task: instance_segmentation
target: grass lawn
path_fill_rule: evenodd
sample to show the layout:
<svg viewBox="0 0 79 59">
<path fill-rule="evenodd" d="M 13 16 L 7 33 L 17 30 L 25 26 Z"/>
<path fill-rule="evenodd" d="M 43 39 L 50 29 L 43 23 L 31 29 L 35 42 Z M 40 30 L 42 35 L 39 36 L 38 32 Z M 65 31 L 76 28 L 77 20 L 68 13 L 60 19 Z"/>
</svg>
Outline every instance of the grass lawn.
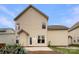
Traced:
<svg viewBox="0 0 79 59">
<path fill-rule="evenodd" d="M 70 49 L 62 48 L 54 47 L 50 47 L 52 50 L 63 53 L 64 54 L 79 54 L 79 49 Z"/>
</svg>

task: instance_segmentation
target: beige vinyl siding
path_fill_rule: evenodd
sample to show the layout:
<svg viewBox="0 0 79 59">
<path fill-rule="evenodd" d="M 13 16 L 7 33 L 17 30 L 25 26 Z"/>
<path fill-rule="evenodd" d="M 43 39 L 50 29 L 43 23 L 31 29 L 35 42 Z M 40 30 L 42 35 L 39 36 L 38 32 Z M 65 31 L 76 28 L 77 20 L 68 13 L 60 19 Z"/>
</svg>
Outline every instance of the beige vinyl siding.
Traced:
<svg viewBox="0 0 79 59">
<path fill-rule="evenodd" d="M 66 30 L 48 30 L 48 43 L 50 41 L 52 43 L 49 43 L 53 46 L 68 46 L 68 31 Z"/>
<path fill-rule="evenodd" d="M 5 34 L 0 34 L 0 43 L 5 43 L 7 45 L 13 45 L 17 42 L 16 41 L 15 38 L 16 40 L 15 34 L 11 33 L 13 34 L 8 33 L 8 34 L 3 33 Z"/>
</svg>

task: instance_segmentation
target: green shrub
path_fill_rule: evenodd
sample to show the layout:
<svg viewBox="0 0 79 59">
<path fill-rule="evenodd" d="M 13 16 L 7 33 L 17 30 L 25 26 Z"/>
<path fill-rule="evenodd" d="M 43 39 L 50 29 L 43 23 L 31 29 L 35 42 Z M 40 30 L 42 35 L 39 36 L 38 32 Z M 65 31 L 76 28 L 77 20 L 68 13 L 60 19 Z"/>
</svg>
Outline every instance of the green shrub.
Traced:
<svg viewBox="0 0 79 59">
<path fill-rule="evenodd" d="M 0 54 L 25 54 L 27 52 L 23 49 L 24 48 L 19 45 L 8 45 L 2 48 L 0 48 Z"/>
<path fill-rule="evenodd" d="M 79 44 L 70 44 L 69 46 L 75 47 L 79 47 Z"/>
</svg>

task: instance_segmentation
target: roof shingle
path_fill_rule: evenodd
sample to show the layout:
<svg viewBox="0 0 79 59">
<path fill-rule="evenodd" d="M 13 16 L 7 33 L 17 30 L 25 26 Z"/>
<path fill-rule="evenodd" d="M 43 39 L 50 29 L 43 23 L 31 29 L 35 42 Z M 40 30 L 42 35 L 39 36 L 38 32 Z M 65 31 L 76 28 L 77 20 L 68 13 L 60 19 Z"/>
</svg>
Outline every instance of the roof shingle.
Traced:
<svg viewBox="0 0 79 59">
<path fill-rule="evenodd" d="M 21 13 L 14 19 L 15 21 L 22 15 L 28 10 L 30 9 L 28 8 L 32 8 L 38 12 L 46 18 L 47 18 L 48 21 L 48 16 L 46 15 L 42 12 L 33 6 L 31 5 L 30 5 Z"/>
<path fill-rule="evenodd" d="M 68 27 L 60 25 L 50 25 L 49 27 L 48 25 L 48 30 L 68 30 Z"/>
<path fill-rule="evenodd" d="M 78 22 L 72 26 L 69 30 L 69 32 L 77 28 L 79 28 L 79 22 Z"/>
</svg>

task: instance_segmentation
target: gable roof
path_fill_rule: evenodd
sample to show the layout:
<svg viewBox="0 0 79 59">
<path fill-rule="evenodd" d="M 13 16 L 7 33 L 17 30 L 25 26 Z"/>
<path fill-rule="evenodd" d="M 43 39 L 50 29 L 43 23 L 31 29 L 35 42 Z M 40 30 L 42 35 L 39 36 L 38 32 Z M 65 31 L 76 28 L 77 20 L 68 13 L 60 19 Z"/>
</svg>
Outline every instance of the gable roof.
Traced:
<svg viewBox="0 0 79 59">
<path fill-rule="evenodd" d="M 68 30 L 68 27 L 60 25 L 50 25 L 49 27 L 48 25 L 48 30 Z"/>
<path fill-rule="evenodd" d="M 72 26 L 69 30 L 69 32 L 76 29 L 77 28 L 79 28 L 79 22 L 78 22 Z"/>
<path fill-rule="evenodd" d="M 29 35 L 27 32 L 22 29 L 17 33 L 20 34 L 23 32 L 27 35 Z"/>
<path fill-rule="evenodd" d="M 0 35 L 6 35 L 15 34 L 15 30 L 11 28 L 0 28 Z"/>
<path fill-rule="evenodd" d="M 10 28 L 0 28 L 0 32 L 8 30 L 10 30 L 14 32 L 15 32 L 14 29 Z"/>
<path fill-rule="evenodd" d="M 32 8 L 38 12 L 48 20 L 48 16 L 46 15 L 42 12 L 38 10 L 38 9 L 31 5 L 30 5 L 21 13 L 14 19 L 15 21 L 27 11 L 31 8 Z"/>
</svg>

